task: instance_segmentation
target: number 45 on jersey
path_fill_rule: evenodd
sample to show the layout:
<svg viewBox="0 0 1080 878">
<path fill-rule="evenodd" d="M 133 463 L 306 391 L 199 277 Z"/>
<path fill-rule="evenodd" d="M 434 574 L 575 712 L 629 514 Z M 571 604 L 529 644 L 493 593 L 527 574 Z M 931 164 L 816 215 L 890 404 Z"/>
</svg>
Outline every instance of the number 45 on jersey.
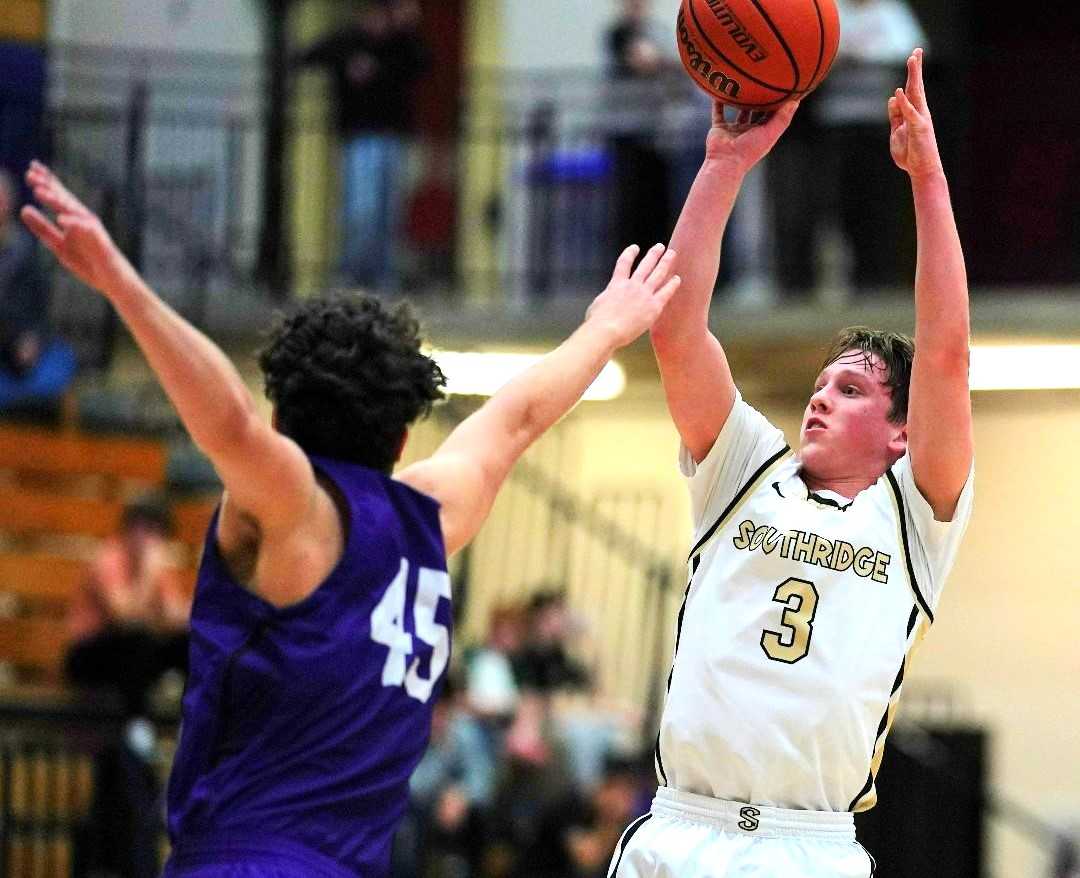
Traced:
<svg viewBox="0 0 1080 878">
<path fill-rule="evenodd" d="M 425 678 L 419 673 L 420 656 L 416 656 L 407 666 L 407 657 L 413 654 L 413 637 L 405 628 L 405 616 L 409 567 L 407 559 L 402 558 L 399 571 L 372 612 L 370 619 L 371 640 L 390 648 L 382 673 L 382 686 L 404 686 L 407 695 L 422 702 L 428 702 L 435 683 L 444 672 L 448 663 L 450 648 L 448 627 L 435 621 L 439 598 L 452 599 L 448 572 L 420 567 L 418 573 L 418 585 L 413 606 L 414 635 L 431 647 L 429 677 Z"/>
</svg>

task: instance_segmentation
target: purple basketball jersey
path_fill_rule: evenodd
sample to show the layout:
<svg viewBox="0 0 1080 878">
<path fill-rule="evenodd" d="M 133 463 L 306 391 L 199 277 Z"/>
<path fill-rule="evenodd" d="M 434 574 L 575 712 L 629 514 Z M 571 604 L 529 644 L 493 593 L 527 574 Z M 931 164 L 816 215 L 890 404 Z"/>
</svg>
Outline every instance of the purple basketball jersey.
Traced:
<svg viewBox="0 0 1080 878">
<path fill-rule="evenodd" d="M 183 703 L 183 725 L 168 791 L 169 829 L 174 848 L 167 875 L 205 874 L 206 863 L 261 863 L 296 867 L 296 875 L 379 876 L 387 874 L 392 837 L 407 805 L 408 780 L 428 744 L 432 711 L 449 658 L 451 620 L 450 587 L 436 501 L 376 471 L 338 461 L 311 458 L 318 471 L 333 482 L 347 502 L 349 518 L 343 556 L 331 575 L 305 601 L 279 610 L 234 582 L 217 551 L 215 517 L 206 540 L 191 619 L 190 675 Z"/>
</svg>

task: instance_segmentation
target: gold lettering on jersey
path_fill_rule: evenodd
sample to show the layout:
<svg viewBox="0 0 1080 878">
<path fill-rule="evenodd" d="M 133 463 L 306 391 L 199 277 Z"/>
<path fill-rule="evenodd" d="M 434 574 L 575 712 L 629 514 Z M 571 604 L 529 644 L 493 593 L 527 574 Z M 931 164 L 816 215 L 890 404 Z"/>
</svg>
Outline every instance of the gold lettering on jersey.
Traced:
<svg viewBox="0 0 1080 878">
<path fill-rule="evenodd" d="M 797 530 L 782 532 L 771 526 L 765 525 L 758 526 L 752 520 L 744 520 L 740 524 L 732 542 L 736 549 L 750 552 L 759 551 L 768 556 L 776 552 L 783 558 L 840 572 L 851 570 L 860 577 L 884 584 L 889 582 L 888 569 L 892 559 L 890 554 L 870 547 L 856 547 L 845 541 L 839 540 L 833 541 L 812 532 Z"/>
</svg>

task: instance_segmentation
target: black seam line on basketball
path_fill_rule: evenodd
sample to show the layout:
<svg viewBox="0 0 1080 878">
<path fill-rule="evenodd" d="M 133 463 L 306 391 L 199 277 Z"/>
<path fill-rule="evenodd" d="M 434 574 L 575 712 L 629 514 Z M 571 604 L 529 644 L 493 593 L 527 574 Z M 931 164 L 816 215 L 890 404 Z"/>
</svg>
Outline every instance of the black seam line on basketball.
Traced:
<svg viewBox="0 0 1080 878">
<path fill-rule="evenodd" d="M 905 508 L 900 488 L 891 470 L 887 470 L 886 475 L 893 492 L 898 509 L 903 551 L 911 588 L 919 605 L 932 625 L 934 621 L 934 616 L 918 585 L 911 559 L 906 521 Z"/>
<path fill-rule="evenodd" d="M 808 82 L 808 88 L 813 87 L 817 76 L 820 70 L 822 61 L 824 55 L 825 35 L 823 18 L 818 0 L 814 0 L 814 6 L 818 21 L 819 27 L 819 48 L 818 57 L 813 73 Z"/>
<path fill-rule="evenodd" d="M 758 0 L 750 0 L 769 27 L 791 62 L 794 74 L 794 81 L 790 91 L 798 89 L 800 83 L 801 75 L 798 64 L 791 50 L 783 36 L 779 30 L 774 24 L 766 11 Z"/>
<path fill-rule="evenodd" d="M 779 460 L 791 451 L 790 446 L 785 445 L 783 449 L 770 458 L 756 470 L 738 492 L 719 517 L 693 548 L 688 557 L 688 561 L 692 560 L 696 554 L 709 540 L 737 505 L 753 484 Z"/>
<path fill-rule="evenodd" d="M 626 848 L 633 836 L 641 826 L 651 818 L 652 814 L 648 813 L 635 820 L 625 832 L 619 844 L 619 855 L 612 873 L 612 878 L 616 878 L 620 864 Z"/>
<path fill-rule="evenodd" d="M 740 67 L 717 46 L 703 29 L 692 4 L 688 4 L 694 23 L 703 41 L 725 62 L 733 69 L 750 81 L 766 89 L 791 96 L 793 93 L 792 89 L 778 87 L 757 78 L 752 74 Z"/>
</svg>

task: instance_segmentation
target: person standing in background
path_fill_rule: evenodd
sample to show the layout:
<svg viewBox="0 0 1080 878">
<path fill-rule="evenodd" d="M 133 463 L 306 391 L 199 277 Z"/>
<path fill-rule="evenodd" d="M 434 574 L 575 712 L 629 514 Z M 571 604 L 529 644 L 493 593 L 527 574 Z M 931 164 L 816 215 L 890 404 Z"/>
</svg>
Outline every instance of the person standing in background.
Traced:
<svg viewBox="0 0 1080 878">
<path fill-rule="evenodd" d="M 607 29 L 605 40 L 606 65 L 611 89 L 606 106 L 613 108 L 606 118 L 614 166 L 613 243 L 618 250 L 635 242 L 649 243 L 667 240 L 673 224 L 669 200 L 671 187 L 669 161 L 657 141 L 661 116 L 659 110 L 667 100 L 667 74 L 674 65 L 672 29 L 651 18 L 651 0 L 622 0 L 621 14 Z"/>
<path fill-rule="evenodd" d="M 49 326 L 49 302 L 48 289 L 33 237 L 16 220 L 17 192 L 14 180 L 5 170 L 0 169 L 0 413 L 38 420 L 53 421 L 59 416 L 59 399 L 75 376 L 76 358 L 70 347 L 51 333 Z"/>
<path fill-rule="evenodd" d="M 404 199 L 403 175 L 408 139 L 413 131 L 411 88 L 430 65 L 429 51 L 420 34 L 421 9 L 417 0 L 364 0 L 349 27 L 311 46 L 298 56 L 298 64 L 322 66 L 329 72 L 335 94 L 338 126 L 342 141 L 341 180 L 342 226 L 341 280 L 370 289 L 384 289 L 396 287 L 394 253 L 402 219 Z"/>
<path fill-rule="evenodd" d="M 912 45 L 926 46 L 926 38 L 916 18 L 904 0 L 839 0 L 841 39 L 836 63 L 813 106 L 827 152 L 825 166 L 829 172 L 839 228 L 851 252 L 849 283 L 858 293 L 904 285 L 915 263 L 912 210 L 902 177 L 896 174 L 888 154 L 879 147 L 889 132 L 888 118 L 881 106 L 904 81 L 906 61 Z"/>
<path fill-rule="evenodd" d="M 927 44 L 916 17 L 903 0 L 838 0 L 842 35 L 835 65 L 822 86 L 805 100 L 805 106 L 770 156 L 766 170 L 773 217 L 775 279 L 785 301 L 807 300 L 821 283 L 838 280 L 824 277 L 821 255 L 827 225 L 833 225 L 850 255 L 850 271 L 840 282 L 861 292 L 884 287 L 899 287 L 910 274 L 913 261 L 913 218 L 904 187 L 879 143 L 888 136 L 888 120 L 880 108 L 904 80 L 904 66 L 911 46 Z"/>
</svg>

